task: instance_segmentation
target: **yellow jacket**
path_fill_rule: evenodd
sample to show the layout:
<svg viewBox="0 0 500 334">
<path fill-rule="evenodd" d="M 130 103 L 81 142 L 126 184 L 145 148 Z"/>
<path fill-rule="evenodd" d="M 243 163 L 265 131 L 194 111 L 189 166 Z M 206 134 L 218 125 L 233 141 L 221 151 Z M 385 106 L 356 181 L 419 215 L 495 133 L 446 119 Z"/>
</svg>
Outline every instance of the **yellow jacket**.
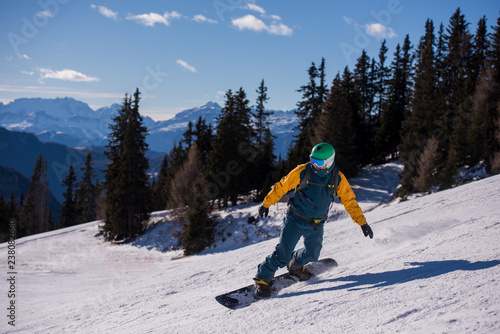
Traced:
<svg viewBox="0 0 500 334">
<path fill-rule="evenodd" d="M 367 222 L 359 205 L 355 199 L 355 195 L 352 189 L 343 173 L 339 171 L 340 181 L 336 191 L 338 197 L 341 203 L 349 214 L 354 222 L 361 226 L 366 224 Z M 284 195 L 298 186 L 300 182 L 300 173 L 306 168 L 306 164 L 301 164 L 294 169 L 273 186 L 272 190 L 268 193 L 263 202 L 264 207 L 268 208 L 278 202 L 282 197 Z"/>
</svg>

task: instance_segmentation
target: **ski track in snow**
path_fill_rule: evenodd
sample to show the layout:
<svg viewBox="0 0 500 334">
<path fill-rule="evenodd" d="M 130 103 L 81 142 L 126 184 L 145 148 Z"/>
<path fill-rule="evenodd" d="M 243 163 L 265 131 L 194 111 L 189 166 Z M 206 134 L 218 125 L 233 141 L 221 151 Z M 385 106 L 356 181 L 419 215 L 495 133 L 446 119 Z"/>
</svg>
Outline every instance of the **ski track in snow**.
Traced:
<svg viewBox="0 0 500 334">
<path fill-rule="evenodd" d="M 245 205 L 218 214 L 226 219 L 219 231 L 217 246 L 198 255 L 172 260 L 182 252 L 169 250 L 176 244 L 171 239 L 180 230 L 167 218 L 162 218 L 165 212 L 154 215 L 160 223 L 134 244 L 112 245 L 97 236 L 99 221 L 19 239 L 16 244 L 17 275 L 16 288 L 16 327 L 8 326 L 6 315 L 7 300 L 1 298 L 4 315 L 0 323 L 0 332 L 17 333 L 193 333 L 298 333 L 306 331 L 324 333 L 500 333 L 500 176 L 494 176 L 449 190 L 386 205 L 397 183 L 398 163 L 364 169 L 359 177 L 350 181 L 375 235 L 373 241 L 364 237 L 359 226 L 353 223 L 338 202 L 334 204 L 326 227 L 322 256 L 337 259 L 339 267 L 305 282 L 300 282 L 283 290 L 274 298 L 257 302 L 246 308 L 232 311 L 223 307 L 213 299 L 216 295 L 250 284 L 258 264 L 274 249 L 285 208 L 284 204 L 270 209 L 270 217 L 249 227 L 248 216 L 257 214 L 258 204 Z M 0 244 L 0 253 L 4 255 L 2 294 L 8 292 L 6 268 L 7 244 Z"/>
</svg>

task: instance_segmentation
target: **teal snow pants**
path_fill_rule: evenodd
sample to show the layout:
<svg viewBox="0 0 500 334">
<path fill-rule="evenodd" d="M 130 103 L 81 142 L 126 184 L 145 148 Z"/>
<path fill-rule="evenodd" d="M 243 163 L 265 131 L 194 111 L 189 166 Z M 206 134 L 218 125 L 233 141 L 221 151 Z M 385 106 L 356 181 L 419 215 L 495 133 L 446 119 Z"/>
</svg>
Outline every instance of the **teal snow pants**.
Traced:
<svg viewBox="0 0 500 334">
<path fill-rule="evenodd" d="M 298 264 L 303 266 L 310 262 L 314 262 L 318 261 L 322 247 L 324 228 L 324 222 L 318 223 L 315 231 L 311 223 L 297 216 L 289 210 L 284 220 L 283 225 L 280 235 L 279 243 L 272 254 L 266 257 L 266 259 L 258 266 L 257 277 L 267 281 L 273 276 L 278 269 L 287 266 L 291 259 L 294 250 L 301 237 L 303 237 L 304 247 L 295 251 L 295 257 Z"/>
</svg>

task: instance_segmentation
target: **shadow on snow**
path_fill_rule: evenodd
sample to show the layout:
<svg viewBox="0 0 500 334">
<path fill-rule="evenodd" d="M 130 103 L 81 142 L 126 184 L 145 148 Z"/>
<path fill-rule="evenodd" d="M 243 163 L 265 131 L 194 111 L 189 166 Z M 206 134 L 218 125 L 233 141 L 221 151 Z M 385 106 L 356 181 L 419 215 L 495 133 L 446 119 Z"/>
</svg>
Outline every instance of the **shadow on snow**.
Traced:
<svg viewBox="0 0 500 334">
<path fill-rule="evenodd" d="M 276 297 L 281 298 L 327 291 L 334 291 L 347 289 L 348 291 L 357 290 L 370 289 L 395 285 L 423 279 L 435 277 L 452 272 L 461 270 L 464 271 L 476 271 L 491 268 L 500 264 L 500 260 L 472 262 L 464 260 L 449 260 L 445 261 L 413 262 L 407 264 L 415 267 L 405 269 L 376 273 L 368 273 L 360 275 L 353 275 L 327 280 L 319 280 L 313 284 L 325 282 L 347 282 L 344 284 L 328 288 L 284 294 Z"/>
</svg>

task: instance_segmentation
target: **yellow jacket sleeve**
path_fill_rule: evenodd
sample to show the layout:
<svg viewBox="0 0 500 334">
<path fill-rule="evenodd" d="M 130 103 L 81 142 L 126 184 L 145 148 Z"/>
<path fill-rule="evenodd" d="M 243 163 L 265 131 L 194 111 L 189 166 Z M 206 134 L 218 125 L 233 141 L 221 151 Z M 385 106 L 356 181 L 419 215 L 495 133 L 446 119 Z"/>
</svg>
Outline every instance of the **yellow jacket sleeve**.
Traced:
<svg viewBox="0 0 500 334">
<path fill-rule="evenodd" d="M 358 203 L 355 199 L 355 195 L 352 189 L 343 173 L 339 171 L 339 173 L 341 180 L 337 188 L 337 195 L 339 198 L 341 203 L 349 214 L 354 222 L 361 226 L 367 223 L 366 219 Z"/>
<path fill-rule="evenodd" d="M 300 182 L 300 175 L 301 171 L 305 169 L 306 164 L 300 164 L 287 175 L 283 177 L 280 181 L 275 184 L 270 192 L 268 193 L 263 202 L 264 207 L 268 208 L 278 202 L 282 197 L 284 195 L 291 190 L 296 188 Z"/>
</svg>

